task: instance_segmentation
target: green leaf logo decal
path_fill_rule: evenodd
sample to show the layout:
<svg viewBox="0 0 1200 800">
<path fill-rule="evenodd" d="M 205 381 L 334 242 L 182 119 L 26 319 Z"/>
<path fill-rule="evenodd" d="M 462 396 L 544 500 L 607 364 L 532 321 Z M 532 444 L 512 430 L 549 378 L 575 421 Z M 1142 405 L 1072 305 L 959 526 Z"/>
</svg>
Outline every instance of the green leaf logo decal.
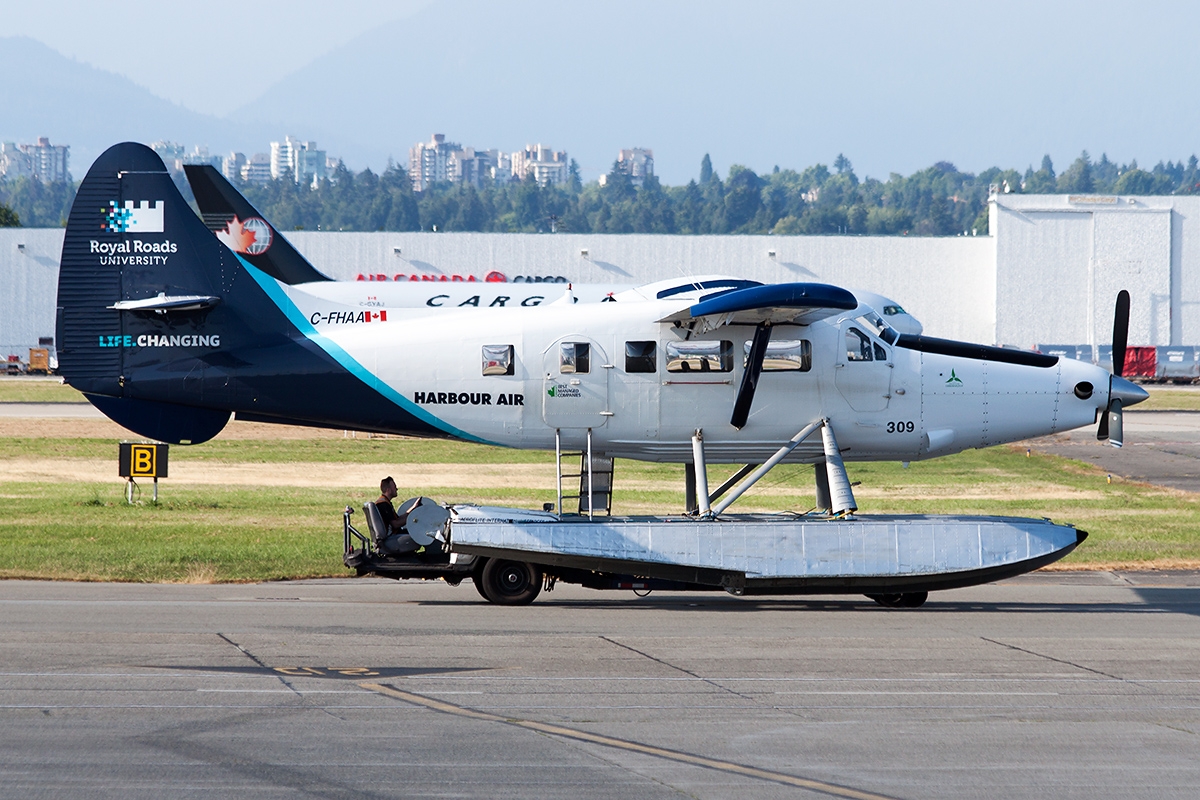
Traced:
<svg viewBox="0 0 1200 800">
<path fill-rule="evenodd" d="M 946 382 L 946 386 L 963 386 L 963 382 L 958 378 L 954 369 L 952 371 L 950 378 Z"/>
<path fill-rule="evenodd" d="M 556 393 L 556 386 L 552 386 L 547 390 L 547 394 L 551 397 L 555 397 Z"/>
</svg>

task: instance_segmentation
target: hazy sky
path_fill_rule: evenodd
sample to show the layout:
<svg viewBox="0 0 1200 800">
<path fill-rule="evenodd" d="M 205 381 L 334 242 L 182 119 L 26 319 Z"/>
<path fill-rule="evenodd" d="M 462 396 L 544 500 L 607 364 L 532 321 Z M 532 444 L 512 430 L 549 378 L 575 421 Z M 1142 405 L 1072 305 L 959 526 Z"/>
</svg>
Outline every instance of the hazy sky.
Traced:
<svg viewBox="0 0 1200 800">
<path fill-rule="evenodd" d="M 659 175 L 671 185 L 695 176 L 705 151 L 722 173 L 733 162 L 761 170 L 831 162 L 843 150 L 862 177 L 911 172 L 945 159 L 970 172 L 996 165 L 1024 169 L 1049 152 L 1061 172 L 1082 150 L 1147 165 L 1200 152 L 1200 109 L 1194 84 L 1200 75 L 1200 2 L 1172 0 L 1002 0 L 995 2 L 871 0 L 569 0 L 558 5 L 515 0 L 377 0 L 172 3 L 47 0 L 5 8 L 3 34 L 29 36 L 74 59 L 126 76 L 159 96 L 201 113 L 253 121 L 320 143 L 355 168 L 381 168 L 389 155 L 403 161 L 410 145 L 436 131 L 470 146 L 513 149 L 539 140 L 578 157 L 587 180 L 606 170 L 620 147 L 652 146 Z M 266 143 L 236 143 L 249 153 Z"/>
<path fill-rule="evenodd" d="M 198 3 L 139 0 L 122 0 L 118 3 L 95 0 L 40 0 L 7 4 L 3 16 L 4 35 L 25 35 L 46 44 L 64 55 L 128 77 L 159 96 L 199 112 L 222 116 L 245 104 L 274 83 L 332 49 L 381 24 L 411 15 L 436 0 L 324 0 L 274 0 L 270 2 L 232 2 L 228 0 L 204 0 Z"/>
</svg>

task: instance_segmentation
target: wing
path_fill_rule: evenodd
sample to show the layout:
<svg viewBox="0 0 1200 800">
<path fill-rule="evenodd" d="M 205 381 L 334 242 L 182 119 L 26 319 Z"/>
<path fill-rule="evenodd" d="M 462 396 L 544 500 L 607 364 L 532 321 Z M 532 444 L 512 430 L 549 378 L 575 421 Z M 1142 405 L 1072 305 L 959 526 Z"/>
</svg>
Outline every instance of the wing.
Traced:
<svg viewBox="0 0 1200 800">
<path fill-rule="evenodd" d="M 786 283 L 733 289 L 708 295 L 686 308 L 662 318 L 659 322 L 672 323 L 701 320 L 703 330 L 711 330 L 723 325 L 736 324 L 749 325 L 806 324 L 858 307 L 858 301 L 852 293 L 839 287 L 814 283 Z"/>
<path fill-rule="evenodd" d="M 663 318 L 660 322 L 678 324 L 698 322 L 700 332 L 710 331 L 723 325 L 755 325 L 755 331 L 747 366 L 734 405 L 730 423 L 737 429 L 743 428 L 747 422 L 773 326 L 781 324 L 805 325 L 858 307 L 858 301 L 852 293 L 839 287 L 814 283 L 789 283 L 737 288 L 707 295 L 688 307 Z"/>
</svg>

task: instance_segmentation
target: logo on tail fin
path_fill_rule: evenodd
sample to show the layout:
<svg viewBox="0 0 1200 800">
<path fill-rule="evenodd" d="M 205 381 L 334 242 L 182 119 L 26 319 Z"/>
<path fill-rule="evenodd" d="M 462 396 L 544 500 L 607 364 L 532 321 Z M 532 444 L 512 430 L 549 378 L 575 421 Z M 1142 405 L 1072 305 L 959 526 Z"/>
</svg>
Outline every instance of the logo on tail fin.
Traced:
<svg viewBox="0 0 1200 800">
<path fill-rule="evenodd" d="M 263 220 L 254 216 L 241 222 L 235 215 L 228 223 L 224 230 L 215 231 L 217 238 L 236 252 L 254 256 L 261 255 L 268 250 L 272 242 L 272 232 L 270 226 Z"/>
<path fill-rule="evenodd" d="M 164 201 L 139 201 L 135 207 L 134 201 L 126 200 L 123 207 L 118 207 L 117 201 L 109 201 L 109 208 L 102 208 L 101 212 L 105 214 L 103 229 L 115 233 L 131 233 L 144 234 L 164 232 Z"/>
</svg>

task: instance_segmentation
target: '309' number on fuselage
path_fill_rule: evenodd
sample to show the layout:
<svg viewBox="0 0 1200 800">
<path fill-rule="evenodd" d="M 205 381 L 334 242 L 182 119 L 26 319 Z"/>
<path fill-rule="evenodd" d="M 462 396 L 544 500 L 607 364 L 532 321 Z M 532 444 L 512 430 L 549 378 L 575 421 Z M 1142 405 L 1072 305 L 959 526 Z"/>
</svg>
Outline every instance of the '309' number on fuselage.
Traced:
<svg viewBox="0 0 1200 800">
<path fill-rule="evenodd" d="M 910 433 L 914 431 L 916 425 L 911 421 L 888 421 L 886 429 L 888 433 Z"/>
</svg>

